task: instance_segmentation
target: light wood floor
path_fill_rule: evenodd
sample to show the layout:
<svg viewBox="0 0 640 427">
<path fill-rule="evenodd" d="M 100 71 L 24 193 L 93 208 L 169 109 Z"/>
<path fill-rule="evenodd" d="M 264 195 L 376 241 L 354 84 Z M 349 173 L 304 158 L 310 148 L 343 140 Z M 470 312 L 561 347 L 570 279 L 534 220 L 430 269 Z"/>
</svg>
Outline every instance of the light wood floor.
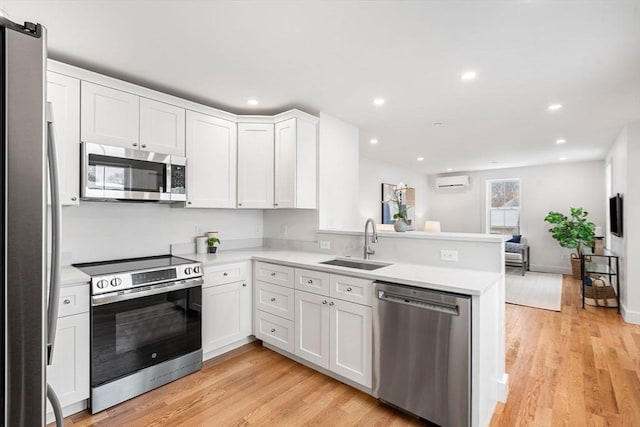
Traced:
<svg viewBox="0 0 640 427">
<path fill-rule="evenodd" d="M 491 426 L 559 425 L 572 426 L 640 426 L 640 326 L 625 324 L 614 310 L 591 308 L 583 310 L 579 308 L 578 282 L 565 276 L 562 313 L 510 305 L 506 307 L 507 331 L 507 371 L 510 375 L 510 392 L 507 404 L 498 404 Z M 216 426 L 239 425 L 361 425 L 365 426 L 420 425 L 417 421 L 381 404 L 371 397 L 253 343 L 204 364 L 203 370 L 91 417 L 88 413 L 77 414 L 66 419 L 67 426 Z"/>
</svg>

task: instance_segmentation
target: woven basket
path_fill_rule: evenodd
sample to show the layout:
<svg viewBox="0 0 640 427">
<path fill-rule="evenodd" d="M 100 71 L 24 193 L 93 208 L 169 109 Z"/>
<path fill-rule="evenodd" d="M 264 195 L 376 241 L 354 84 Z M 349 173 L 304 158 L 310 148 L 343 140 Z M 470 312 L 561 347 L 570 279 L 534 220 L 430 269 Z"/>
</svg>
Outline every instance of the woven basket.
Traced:
<svg viewBox="0 0 640 427">
<path fill-rule="evenodd" d="M 581 280 L 580 258 L 573 256 L 575 254 L 572 254 L 571 262 L 572 272 L 572 277 L 577 280 Z"/>
<path fill-rule="evenodd" d="M 617 307 L 617 303 L 616 294 L 612 285 L 605 276 L 592 276 L 592 285 L 584 287 L 585 304 L 594 306 L 611 307 Z"/>
</svg>

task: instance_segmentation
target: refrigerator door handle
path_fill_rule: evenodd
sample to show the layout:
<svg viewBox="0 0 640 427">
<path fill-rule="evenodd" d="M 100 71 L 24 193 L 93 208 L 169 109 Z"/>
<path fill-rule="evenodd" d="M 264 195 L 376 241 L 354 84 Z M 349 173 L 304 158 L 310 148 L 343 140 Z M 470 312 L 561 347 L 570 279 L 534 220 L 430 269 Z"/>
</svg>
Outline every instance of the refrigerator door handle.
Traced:
<svg viewBox="0 0 640 427">
<path fill-rule="evenodd" d="M 52 104 L 47 102 L 46 110 L 47 122 L 47 153 L 49 169 L 51 200 L 51 218 L 52 230 L 51 234 L 52 238 L 50 275 L 48 308 L 47 315 L 47 365 L 52 364 L 57 323 L 59 300 L 60 255 L 61 243 L 60 235 L 61 227 L 61 204 L 59 192 L 59 178 L 58 161 L 55 138 Z"/>
</svg>

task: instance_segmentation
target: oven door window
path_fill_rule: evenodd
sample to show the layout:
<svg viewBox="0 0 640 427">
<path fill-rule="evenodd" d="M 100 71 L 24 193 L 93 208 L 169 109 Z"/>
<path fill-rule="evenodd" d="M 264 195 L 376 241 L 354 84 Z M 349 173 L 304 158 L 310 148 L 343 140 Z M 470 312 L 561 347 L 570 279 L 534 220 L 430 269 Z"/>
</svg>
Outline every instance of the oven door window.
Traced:
<svg viewBox="0 0 640 427">
<path fill-rule="evenodd" d="M 90 154 L 89 159 L 87 175 L 87 185 L 89 189 L 108 190 L 132 191 L 161 193 L 165 191 L 166 175 L 166 165 L 161 163 L 130 159 L 113 157 L 94 154 Z"/>
<path fill-rule="evenodd" d="M 92 307 L 91 378 L 91 383 L 94 387 L 122 377 L 142 369 L 200 349 L 201 345 L 201 287 L 187 289 Z"/>
</svg>

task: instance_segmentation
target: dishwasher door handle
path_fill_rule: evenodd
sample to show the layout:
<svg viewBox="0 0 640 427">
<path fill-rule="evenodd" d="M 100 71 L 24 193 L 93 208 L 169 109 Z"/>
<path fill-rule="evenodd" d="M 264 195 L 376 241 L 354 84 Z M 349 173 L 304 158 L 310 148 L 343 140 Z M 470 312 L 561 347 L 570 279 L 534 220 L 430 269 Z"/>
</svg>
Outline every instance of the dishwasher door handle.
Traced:
<svg viewBox="0 0 640 427">
<path fill-rule="evenodd" d="M 440 312 L 454 316 L 459 316 L 459 307 L 455 305 L 431 301 L 416 299 L 394 294 L 384 291 L 378 291 L 378 299 L 389 302 L 406 305 L 427 310 Z"/>
</svg>

